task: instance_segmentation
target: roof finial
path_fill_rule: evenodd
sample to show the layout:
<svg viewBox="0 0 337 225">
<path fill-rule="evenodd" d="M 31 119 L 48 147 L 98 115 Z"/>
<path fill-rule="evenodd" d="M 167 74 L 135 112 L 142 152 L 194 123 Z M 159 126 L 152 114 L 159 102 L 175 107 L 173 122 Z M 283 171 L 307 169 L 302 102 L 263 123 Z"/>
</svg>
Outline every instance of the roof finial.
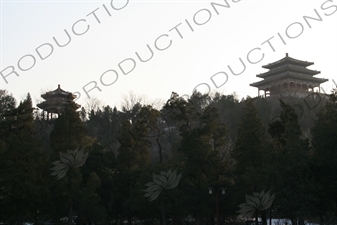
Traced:
<svg viewBox="0 0 337 225">
<path fill-rule="evenodd" d="M 58 84 L 58 89 L 60 89 L 60 84 Z"/>
<path fill-rule="evenodd" d="M 286 53 L 286 57 L 288 57 L 288 53 Z"/>
</svg>

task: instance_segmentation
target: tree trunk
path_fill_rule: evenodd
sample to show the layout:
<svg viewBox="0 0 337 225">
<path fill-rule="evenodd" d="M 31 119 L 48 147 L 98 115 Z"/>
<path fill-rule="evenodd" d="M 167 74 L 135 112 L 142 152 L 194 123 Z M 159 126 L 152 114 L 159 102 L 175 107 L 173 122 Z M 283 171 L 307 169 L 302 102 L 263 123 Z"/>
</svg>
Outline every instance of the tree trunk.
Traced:
<svg viewBox="0 0 337 225">
<path fill-rule="evenodd" d="M 194 224 L 196 225 L 200 225 L 201 223 L 202 218 L 201 217 L 201 213 L 196 213 L 194 214 L 195 222 Z"/>
<path fill-rule="evenodd" d="M 162 202 L 161 212 L 162 216 L 162 225 L 167 225 L 167 222 L 165 208 L 165 204 Z"/>
<path fill-rule="evenodd" d="M 211 225 L 214 225 L 214 215 L 215 214 L 211 213 L 210 217 L 211 221 L 210 219 L 211 222 Z"/>
<path fill-rule="evenodd" d="M 37 210 L 35 214 L 34 223 L 34 225 L 39 225 L 40 224 L 39 217 L 39 211 Z"/>
<path fill-rule="evenodd" d="M 159 158 L 161 164 L 163 162 L 162 151 L 162 147 L 159 140 L 159 137 L 156 138 L 156 139 L 159 149 Z"/>
<path fill-rule="evenodd" d="M 173 215 L 172 219 L 172 223 L 175 225 L 181 224 L 181 221 L 178 215 L 174 212 Z"/>
<path fill-rule="evenodd" d="M 323 225 L 324 224 L 324 220 L 321 212 L 319 216 L 319 219 L 320 223 L 319 221 L 320 225 Z"/>
<path fill-rule="evenodd" d="M 297 225 L 297 221 L 293 218 L 291 218 L 291 221 L 292 225 Z"/>
<path fill-rule="evenodd" d="M 256 210 L 255 217 L 255 224 L 258 225 L 258 212 Z"/>
<path fill-rule="evenodd" d="M 300 216 L 298 223 L 300 225 L 304 225 L 304 219 L 301 217 Z"/>
<path fill-rule="evenodd" d="M 261 215 L 262 221 L 262 225 L 267 225 L 267 211 L 263 211 Z"/>
<path fill-rule="evenodd" d="M 21 211 L 20 211 L 18 212 L 17 213 L 17 225 L 22 225 L 23 224 L 23 220 L 22 216 L 23 218 Z"/>
<path fill-rule="evenodd" d="M 217 192 L 216 195 L 216 206 L 217 220 L 217 225 L 220 225 L 220 221 L 219 208 L 219 197 Z"/>
<path fill-rule="evenodd" d="M 70 194 L 68 202 L 68 225 L 72 225 L 72 220 L 73 208 L 73 204 L 72 197 Z"/>
</svg>

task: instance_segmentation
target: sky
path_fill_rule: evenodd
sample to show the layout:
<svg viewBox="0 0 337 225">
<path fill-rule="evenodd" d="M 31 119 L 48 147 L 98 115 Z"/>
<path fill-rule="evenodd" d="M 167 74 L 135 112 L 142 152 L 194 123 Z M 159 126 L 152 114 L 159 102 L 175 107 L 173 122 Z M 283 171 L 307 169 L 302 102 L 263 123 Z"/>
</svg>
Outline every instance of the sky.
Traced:
<svg viewBox="0 0 337 225">
<path fill-rule="evenodd" d="M 166 101 L 173 91 L 186 98 L 196 90 L 205 93 L 219 92 L 228 95 L 235 92 L 239 97 L 257 96 L 257 89 L 248 85 L 261 80 L 256 75 L 267 71 L 262 66 L 281 59 L 288 53 L 290 57 L 315 63 L 309 69 L 321 71 L 316 77 L 330 80 L 320 86 L 328 93 L 337 84 L 337 0 L 212 0 L 121 0 L 117 1 L 43 0 L 0 0 L 0 89 L 6 89 L 19 101 L 25 98 L 29 91 L 35 104 L 42 101 L 41 94 L 55 89 L 59 83 L 63 90 L 75 93 L 78 97 L 75 102 L 84 105 L 89 98 L 97 98 L 105 105 L 121 107 L 122 100 L 132 92 L 135 96 L 145 96 L 149 102 L 160 99 Z"/>
</svg>

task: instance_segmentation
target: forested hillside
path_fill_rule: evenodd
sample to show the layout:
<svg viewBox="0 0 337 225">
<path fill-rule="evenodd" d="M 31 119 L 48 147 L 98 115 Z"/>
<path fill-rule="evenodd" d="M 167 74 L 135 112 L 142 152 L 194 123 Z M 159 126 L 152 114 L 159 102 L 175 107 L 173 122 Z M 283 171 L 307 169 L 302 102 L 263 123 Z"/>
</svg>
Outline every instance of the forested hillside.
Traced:
<svg viewBox="0 0 337 225">
<path fill-rule="evenodd" d="M 146 224 L 182 224 L 187 216 L 193 217 L 194 224 L 213 224 L 217 214 L 216 206 L 218 201 L 219 218 L 222 223 L 239 222 L 247 219 L 242 212 L 252 218 L 260 217 L 265 225 L 269 218 L 289 218 L 294 225 L 310 221 L 323 224 L 336 224 L 337 156 L 337 95 L 335 91 L 329 96 L 310 94 L 305 98 L 288 97 L 283 99 L 269 98 L 245 98 L 240 100 L 234 95 L 222 95 L 218 93 L 211 96 L 195 93 L 187 100 L 173 92 L 169 99 L 160 107 L 139 102 L 127 102 L 121 110 L 107 105 L 98 105 L 77 109 L 72 101 L 60 117 L 47 120 L 41 116 L 41 111 L 33 106 L 30 94 L 19 103 L 6 90 L 0 90 L 0 222 L 7 224 L 21 224 L 26 221 L 41 224 L 47 221 L 57 224 L 61 223 L 61 218 L 67 218 L 68 224 L 103 224 L 141 223 Z"/>
</svg>

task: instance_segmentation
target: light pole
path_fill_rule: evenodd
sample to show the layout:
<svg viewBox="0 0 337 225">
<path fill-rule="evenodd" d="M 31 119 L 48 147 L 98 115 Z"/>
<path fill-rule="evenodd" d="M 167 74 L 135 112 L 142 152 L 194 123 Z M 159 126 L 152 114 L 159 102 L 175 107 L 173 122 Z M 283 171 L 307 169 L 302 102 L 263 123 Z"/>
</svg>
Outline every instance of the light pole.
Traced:
<svg viewBox="0 0 337 225">
<path fill-rule="evenodd" d="M 224 195 L 226 190 L 227 189 L 222 187 L 216 186 L 211 186 L 213 187 L 209 187 L 209 194 L 212 195 L 213 193 L 213 188 L 216 195 L 216 212 L 217 220 L 217 224 L 220 225 L 220 221 L 219 208 L 219 192 L 221 189 L 221 194 Z"/>
</svg>

